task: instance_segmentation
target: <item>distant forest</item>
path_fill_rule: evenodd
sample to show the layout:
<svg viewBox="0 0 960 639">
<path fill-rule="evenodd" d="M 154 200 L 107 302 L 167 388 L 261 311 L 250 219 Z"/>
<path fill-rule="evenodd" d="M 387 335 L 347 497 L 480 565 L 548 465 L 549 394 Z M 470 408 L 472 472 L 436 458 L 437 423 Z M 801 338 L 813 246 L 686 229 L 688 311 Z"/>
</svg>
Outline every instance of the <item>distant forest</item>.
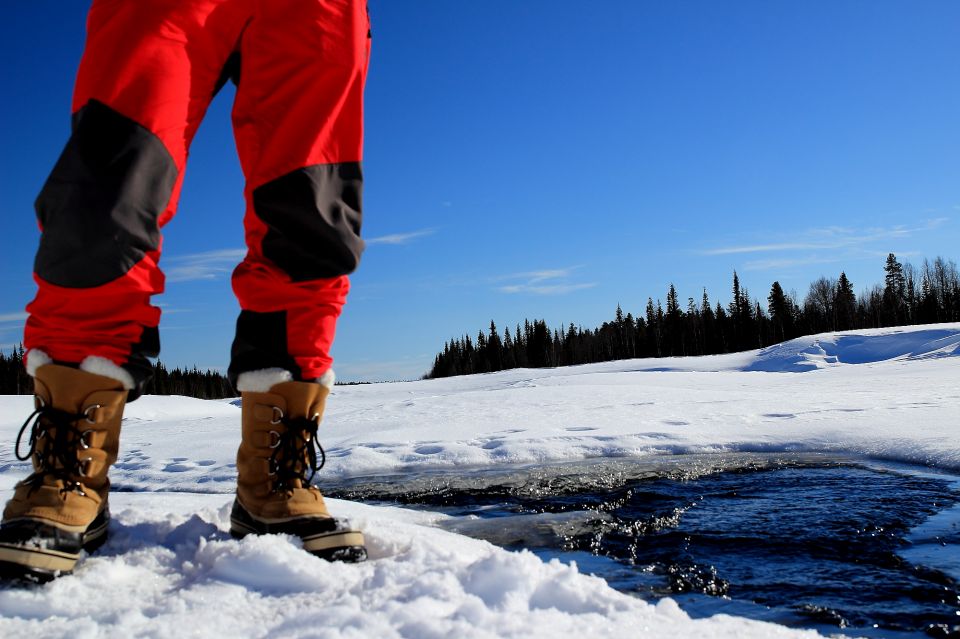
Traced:
<svg viewBox="0 0 960 639">
<path fill-rule="evenodd" d="M 886 259 L 884 283 L 865 290 L 858 297 L 844 271 L 836 279 L 822 277 L 813 282 L 801 303 L 794 292 L 786 293 L 778 282 L 773 282 L 764 307 L 759 299 L 753 299 L 733 272 L 732 300 L 727 307 L 712 304 L 705 288 L 699 301 L 689 297 L 684 308 L 672 283 L 666 294 L 666 305 L 649 297 L 643 315 L 624 314 L 619 305 L 613 319 L 592 330 L 570 324 L 565 328 L 549 329 L 544 320 L 527 320 L 512 331 L 507 327 L 501 336 L 493 320 L 487 333 L 480 331 L 474 340 L 468 335 L 448 341 L 425 378 L 436 378 L 525 367 L 555 367 L 641 357 L 663 357 L 720 354 L 760 348 L 804 335 L 832 331 L 960 321 L 960 277 L 955 263 L 939 257 L 918 267 L 900 262 L 892 252 Z"/>
</svg>

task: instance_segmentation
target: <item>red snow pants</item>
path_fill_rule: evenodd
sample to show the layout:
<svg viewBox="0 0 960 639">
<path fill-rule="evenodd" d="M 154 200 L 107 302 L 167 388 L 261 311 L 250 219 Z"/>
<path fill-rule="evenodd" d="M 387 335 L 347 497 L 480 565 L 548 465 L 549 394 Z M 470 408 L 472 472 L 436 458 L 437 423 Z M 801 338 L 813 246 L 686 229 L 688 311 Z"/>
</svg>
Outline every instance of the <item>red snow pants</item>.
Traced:
<svg viewBox="0 0 960 639">
<path fill-rule="evenodd" d="M 106 358 L 130 371 L 141 386 L 149 377 L 149 360 L 158 354 L 160 309 L 150 304 L 151 296 L 164 291 L 164 277 L 158 265 L 162 246 L 161 229 L 175 213 L 190 144 L 212 98 L 229 77 L 238 83 L 232 117 L 239 156 L 246 181 L 244 226 L 248 253 L 231 278 L 241 309 L 231 356 L 230 375 L 270 368 L 285 368 L 298 380 L 316 380 L 332 366 L 330 351 L 337 320 L 349 289 L 348 274 L 356 268 L 361 253 L 362 99 L 370 48 L 366 0 L 94 0 L 88 17 L 86 45 L 75 87 L 71 138 L 35 202 L 42 233 L 34 269 L 39 292 L 29 306 L 24 346 L 44 351 L 56 362 L 72 364 L 92 355 Z"/>
</svg>

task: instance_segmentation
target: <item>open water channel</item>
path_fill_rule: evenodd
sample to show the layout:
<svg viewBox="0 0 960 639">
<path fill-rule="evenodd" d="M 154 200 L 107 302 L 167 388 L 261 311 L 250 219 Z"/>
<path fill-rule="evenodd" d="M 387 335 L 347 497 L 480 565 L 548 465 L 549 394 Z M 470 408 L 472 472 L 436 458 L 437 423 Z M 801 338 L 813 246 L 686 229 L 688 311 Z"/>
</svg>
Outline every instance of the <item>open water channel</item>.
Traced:
<svg viewBox="0 0 960 639">
<path fill-rule="evenodd" d="M 422 508 L 454 515 L 442 524 L 451 530 L 513 549 L 526 548 L 544 558 L 576 562 L 582 572 L 603 576 L 613 588 L 650 600 L 671 595 L 694 618 L 724 612 L 837 635 L 884 637 L 960 637 L 960 477 L 919 468 L 820 455 L 743 454 L 676 456 L 635 460 L 601 460 L 574 464 L 358 478 L 325 489 L 331 496 Z"/>
</svg>

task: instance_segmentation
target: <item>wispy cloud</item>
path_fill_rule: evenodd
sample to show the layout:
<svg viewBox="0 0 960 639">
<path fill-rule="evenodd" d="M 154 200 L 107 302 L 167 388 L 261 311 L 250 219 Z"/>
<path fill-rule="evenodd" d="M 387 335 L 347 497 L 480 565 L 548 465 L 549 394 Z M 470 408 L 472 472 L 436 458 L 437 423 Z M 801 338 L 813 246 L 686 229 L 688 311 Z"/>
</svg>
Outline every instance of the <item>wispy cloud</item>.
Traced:
<svg viewBox="0 0 960 639">
<path fill-rule="evenodd" d="M 568 277 L 581 266 L 575 266 L 558 269 L 549 269 L 517 273 L 501 276 L 495 279 L 499 281 L 514 280 L 526 280 L 528 284 L 532 284 L 548 280 L 564 278 Z"/>
<path fill-rule="evenodd" d="M 23 327 L 29 314 L 22 312 L 10 312 L 8 313 L 0 313 L 0 335 L 5 339 L 17 339 L 17 335 L 22 334 Z M 0 344 L 0 350 L 8 350 L 13 347 L 13 343 Z"/>
<path fill-rule="evenodd" d="M 237 249 L 222 249 L 168 258 L 170 266 L 166 269 L 167 279 L 172 282 L 218 279 L 229 274 L 237 263 L 241 261 L 246 253 L 246 249 L 239 248 Z"/>
<path fill-rule="evenodd" d="M 946 216 L 928 220 L 917 226 L 898 225 L 890 227 L 876 227 L 862 229 L 834 226 L 811 229 L 795 234 L 798 238 L 790 241 L 754 244 L 739 244 L 703 250 L 700 254 L 713 256 L 773 252 L 833 250 L 848 248 L 858 248 L 878 241 L 908 238 L 918 233 L 934 231 L 950 221 Z"/>
<path fill-rule="evenodd" d="M 597 283 L 581 283 L 579 284 L 561 284 L 537 286 L 525 285 L 527 284 L 514 285 L 499 287 L 501 291 L 507 293 L 530 293 L 540 295 L 562 295 L 581 290 L 595 287 Z"/>
<path fill-rule="evenodd" d="M 437 232 L 435 228 L 428 228 L 406 233 L 391 234 L 367 239 L 365 241 L 367 245 L 375 245 L 379 244 L 386 245 L 404 245 L 422 237 L 432 235 Z"/>
<path fill-rule="evenodd" d="M 701 253 L 712 256 L 738 254 L 768 252 L 794 251 L 807 250 L 815 250 L 831 248 L 837 248 L 833 245 L 810 243 L 773 243 L 767 244 L 730 246 L 706 250 Z"/>
<path fill-rule="evenodd" d="M 499 291 L 510 294 L 561 295 L 589 288 L 595 287 L 597 283 L 579 283 L 566 281 L 581 266 L 575 266 L 557 269 L 547 269 L 516 273 L 495 278 L 495 281 L 512 282 L 497 287 Z"/>
</svg>

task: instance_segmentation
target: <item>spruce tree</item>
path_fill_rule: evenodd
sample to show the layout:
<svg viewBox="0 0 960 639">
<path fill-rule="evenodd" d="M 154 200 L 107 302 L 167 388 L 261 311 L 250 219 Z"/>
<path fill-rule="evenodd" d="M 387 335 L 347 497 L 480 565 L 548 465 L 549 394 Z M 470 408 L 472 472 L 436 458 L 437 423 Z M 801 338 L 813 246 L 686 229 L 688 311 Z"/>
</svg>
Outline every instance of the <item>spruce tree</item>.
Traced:
<svg viewBox="0 0 960 639">
<path fill-rule="evenodd" d="M 713 354 L 719 352 L 719 347 L 717 339 L 717 333 L 715 315 L 711 306 L 706 288 L 704 288 L 701 304 L 701 312 L 704 347 L 705 354 Z"/>
<path fill-rule="evenodd" d="M 849 330 L 856 328 L 855 323 L 857 312 L 857 301 L 851 284 L 846 276 L 845 272 L 841 272 L 837 285 L 834 310 L 835 318 L 835 329 L 840 331 Z"/>
<path fill-rule="evenodd" d="M 487 341 L 488 355 L 488 370 L 495 371 L 503 370 L 503 346 L 495 324 L 493 320 L 490 321 L 490 333 Z"/>
<path fill-rule="evenodd" d="M 889 253 L 884 267 L 885 275 L 885 284 L 883 294 L 883 317 L 885 326 L 893 326 L 898 325 L 904 317 L 904 308 L 906 300 L 906 283 L 902 266 L 893 253 Z"/>
<path fill-rule="evenodd" d="M 652 298 L 648 297 L 648 301 L 646 307 L 646 318 L 648 342 L 648 352 L 655 357 L 662 357 L 662 327 L 655 309 Z"/>
<path fill-rule="evenodd" d="M 677 356 L 684 355 L 683 349 L 682 320 L 682 313 L 680 309 L 677 293 L 673 284 L 671 282 L 667 295 L 667 305 L 665 317 L 664 336 L 668 356 Z"/>
<path fill-rule="evenodd" d="M 768 311 L 772 325 L 772 329 L 774 338 L 779 341 L 784 341 L 793 336 L 793 312 L 790 301 L 785 294 L 779 282 L 775 281 L 768 296 Z"/>
</svg>

